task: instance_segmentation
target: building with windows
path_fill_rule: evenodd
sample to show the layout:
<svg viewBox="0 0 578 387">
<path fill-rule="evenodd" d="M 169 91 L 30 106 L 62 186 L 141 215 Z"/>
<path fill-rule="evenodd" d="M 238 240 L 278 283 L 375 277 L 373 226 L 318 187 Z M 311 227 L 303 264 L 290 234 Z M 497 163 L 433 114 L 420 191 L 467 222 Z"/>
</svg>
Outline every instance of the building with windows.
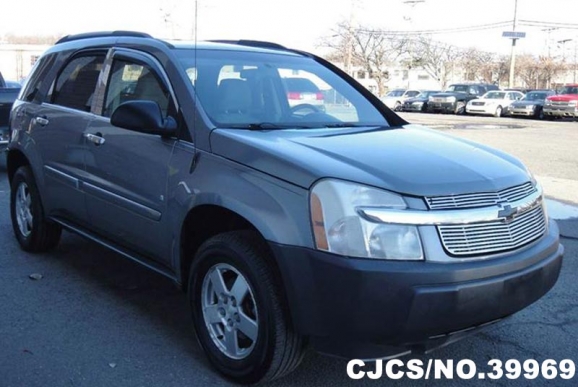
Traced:
<svg viewBox="0 0 578 387">
<path fill-rule="evenodd" d="M 26 78 L 34 65 L 43 52 L 51 46 L 47 45 L 11 44 L 4 44 L 0 43 L 0 71 L 5 79 L 8 80 L 20 81 Z"/>
</svg>

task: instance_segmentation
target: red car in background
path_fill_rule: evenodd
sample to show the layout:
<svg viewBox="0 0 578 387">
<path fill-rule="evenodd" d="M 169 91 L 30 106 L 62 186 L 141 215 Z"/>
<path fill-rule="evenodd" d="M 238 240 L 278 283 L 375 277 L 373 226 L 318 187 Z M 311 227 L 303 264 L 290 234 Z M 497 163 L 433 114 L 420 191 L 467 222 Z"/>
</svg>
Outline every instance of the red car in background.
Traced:
<svg viewBox="0 0 578 387">
<path fill-rule="evenodd" d="M 543 111 L 546 118 L 567 117 L 578 118 L 578 84 L 571 84 L 563 87 L 558 95 L 551 96 L 546 99 Z"/>
</svg>

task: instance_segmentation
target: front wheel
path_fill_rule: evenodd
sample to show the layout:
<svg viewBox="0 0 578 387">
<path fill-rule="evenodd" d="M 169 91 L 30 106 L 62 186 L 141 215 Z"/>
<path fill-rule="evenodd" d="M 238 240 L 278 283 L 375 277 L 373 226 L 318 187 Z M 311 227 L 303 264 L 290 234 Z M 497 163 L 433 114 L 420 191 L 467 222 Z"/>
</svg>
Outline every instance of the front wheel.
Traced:
<svg viewBox="0 0 578 387">
<path fill-rule="evenodd" d="M 457 102 L 455 110 L 455 114 L 460 115 L 462 115 L 466 113 L 466 106 L 464 102 Z"/>
<path fill-rule="evenodd" d="M 58 224 L 46 219 L 39 192 L 31 169 L 27 166 L 23 166 L 17 170 L 12 180 L 11 187 L 11 194 L 10 209 L 13 228 L 14 233 L 22 249 L 31 252 L 42 252 L 47 251 L 53 248 L 58 244 L 61 234 L 61 228 Z"/>
<path fill-rule="evenodd" d="M 502 111 L 503 111 L 501 106 L 498 106 L 496 109 L 495 114 L 494 112 L 494 117 L 501 117 L 502 115 Z"/>
<path fill-rule="evenodd" d="M 299 365 L 304 351 L 304 341 L 292 328 L 286 301 L 283 295 L 280 278 L 272 264 L 268 246 L 256 233 L 243 231 L 220 234 L 210 239 L 201 246 L 194 259 L 190 274 L 189 285 L 189 298 L 193 313 L 193 318 L 198 338 L 212 365 L 222 374 L 238 383 L 254 383 L 271 380 L 289 373 Z"/>
<path fill-rule="evenodd" d="M 543 110 L 544 109 L 539 109 L 538 113 L 535 116 L 535 118 L 539 120 L 543 120 L 545 117 Z"/>
</svg>

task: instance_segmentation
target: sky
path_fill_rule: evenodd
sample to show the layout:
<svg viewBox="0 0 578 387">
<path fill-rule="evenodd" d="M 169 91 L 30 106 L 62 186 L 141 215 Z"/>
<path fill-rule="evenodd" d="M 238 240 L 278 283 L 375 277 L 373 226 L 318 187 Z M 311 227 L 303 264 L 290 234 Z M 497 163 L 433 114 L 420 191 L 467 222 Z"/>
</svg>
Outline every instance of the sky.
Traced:
<svg viewBox="0 0 578 387">
<path fill-rule="evenodd" d="M 0 5 L 3 17 L 0 26 L 0 36 L 8 33 L 30 35 L 36 34 L 47 35 L 121 29 L 147 32 L 156 37 L 165 38 L 190 39 L 197 35 L 198 39 L 251 39 L 272 41 L 293 48 L 316 52 L 321 38 L 332 34 L 332 30 L 339 21 L 351 20 L 361 27 L 395 30 L 433 30 L 464 27 L 509 21 L 513 21 L 515 0 L 431 0 L 410 4 L 405 0 L 199 0 L 103 0 L 93 1 L 71 0 L 30 0 L 4 1 Z M 518 42 L 519 52 L 546 54 L 548 40 L 552 55 L 573 55 L 574 44 L 578 42 L 578 0 L 518 0 L 518 19 L 525 20 L 575 24 L 575 29 L 561 29 L 545 32 L 543 27 L 518 26 L 518 31 L 525 31 L 528 37 Z M 501 36 L 503 31 L 512 30 L 510 26 L 475 32 L 432 35 L 434 39 L 464 47 L 474 47 L 503 54 L 509 53 L 511 41 Z M 574 39 L 566 44 L 556 43 L 566 39 Z"/>
</svg>

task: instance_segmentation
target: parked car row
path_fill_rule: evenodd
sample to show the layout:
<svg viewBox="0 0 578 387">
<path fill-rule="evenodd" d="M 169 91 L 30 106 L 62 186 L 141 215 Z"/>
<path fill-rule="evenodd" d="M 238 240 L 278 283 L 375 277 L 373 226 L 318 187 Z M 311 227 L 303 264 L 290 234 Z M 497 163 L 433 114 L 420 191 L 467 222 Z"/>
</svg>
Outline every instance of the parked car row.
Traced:
<svg viewBox="0 0 578 387">
<path fill-rule="evenodd" d="M 497 117 L 505 116 L 520 117 L 526 117 L 538 119 L 552 119 L 558 117 L 569 117 L 578 118 L 578 84 L 564 86 L 558 94 L 553 90 L 548 89 L 538 90 L 523 90 L 512 89 L 500 90 L 496 85 L 480 84 L 454 84 L 449 87 L 447 91 L 441 92 L 437 91 L 423 90 L 411 98 L 406 97 L 408 91 L 402 90 L 394 90 L 382 100 L 387 106 L 396 110 L 408 112 L 447 113 L 460 114 L 489 115 Z M 403 104 L 399 106 L 399 100 L 403 100 Z"/>
</svg>

